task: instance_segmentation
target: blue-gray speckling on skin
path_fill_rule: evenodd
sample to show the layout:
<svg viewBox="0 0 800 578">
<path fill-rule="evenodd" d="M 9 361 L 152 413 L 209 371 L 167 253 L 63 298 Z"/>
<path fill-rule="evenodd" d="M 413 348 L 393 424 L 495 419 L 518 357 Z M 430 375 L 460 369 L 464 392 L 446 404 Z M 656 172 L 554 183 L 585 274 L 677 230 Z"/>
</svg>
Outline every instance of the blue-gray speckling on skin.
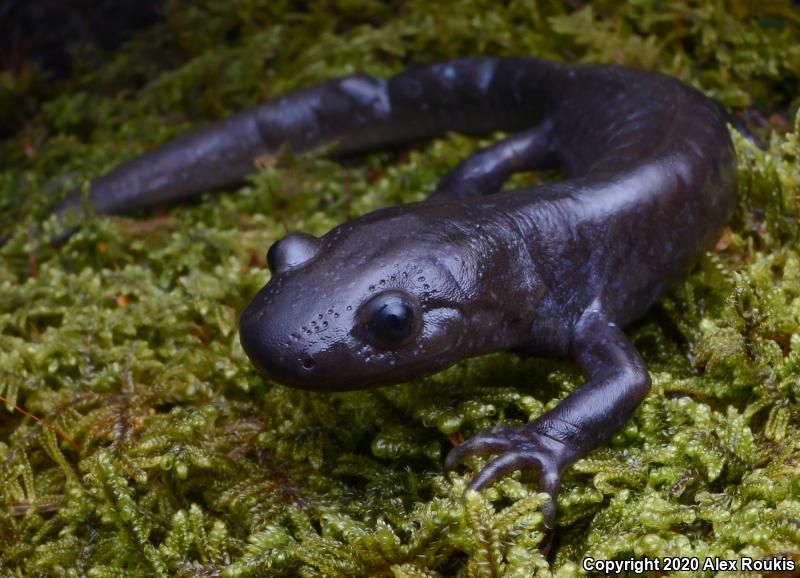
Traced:
<svg viewBox="0 0 800 578">
<path fill-rule="evenodd" d="M 502 349 L 575 359 L 589 380 L 554 408 L 521 428 L 497 428 L 476 436 L 452 450 L 445 463 L 449 468 L 471 454 L 498 454 L 469 484 L 475 490 L 515 468 L 539 468 L 541 487 L 555 498 L 563 470 L 620 428 L 648 392 L 650 382 L 644 364 L 620 328 L 639 316 L 683 276 L 692 262 L 715 241 L 735 206 L 735 157 L 720 105 L 671 77 L 613 66 L 557 64 L 530 58 L 472 58 L 412 69 L 386 81 L 358 75 L 334 80 L 287 95 L 180 138 L 118 168 L 91 184 L 90 199 L 101 213 L 123 212 L 167 202 L 238 180 L 252 169 L 253 159 L 288 144 L 298 152 L 336 141 L 335 154 L 348 154 L 432 137 L 451 131 L 482 135 L 500 129 L 514 134 L 458 164 L 425 202 L 383 209 L 337 227 L 320 239 L 296 232 L 275 243 L 267 255 L 273 277 L 242 314 L 239 333 L 244 350 L 262 373 L 279 382 L 308 389 L 351 389 L 399 382 L 431 373 L 467 357 Z M 499 192 L 506 179 L 515 172 L 560 167 L 566 180 L 533 188 Z M 554 500 L 545 510 L 547 524 L 553 524 Z M 58 209 L 60 213 L 79 203 L 73 196 Z"/>
</svg>

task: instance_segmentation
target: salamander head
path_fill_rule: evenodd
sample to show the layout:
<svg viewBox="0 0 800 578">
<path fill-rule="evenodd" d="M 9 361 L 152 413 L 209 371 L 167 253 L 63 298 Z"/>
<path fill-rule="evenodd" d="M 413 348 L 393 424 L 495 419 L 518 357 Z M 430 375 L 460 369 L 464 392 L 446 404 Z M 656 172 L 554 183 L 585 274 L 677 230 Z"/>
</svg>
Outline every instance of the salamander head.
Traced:
<svg viewBox="0 0 800 578">
<path fill-rule="evenodd" d="M 445 230 L 441 217 L 432 220 L 404 206 L 404 211 L 385 209 L 340 226 L 318 239 L 306 234 L 291 234 L 272 245 L 267 260 L 273 276 L 241 315 L 240 338 L 244 350 L 262 374 L 280 383 L 307 389 L 346 390 L 399 382 L 435 372 L 475 352 L 469 346 L 471 276 L 474 270 L 463 246 L 454 243 L 470 245 L 463 233 Z"/>
</svg>

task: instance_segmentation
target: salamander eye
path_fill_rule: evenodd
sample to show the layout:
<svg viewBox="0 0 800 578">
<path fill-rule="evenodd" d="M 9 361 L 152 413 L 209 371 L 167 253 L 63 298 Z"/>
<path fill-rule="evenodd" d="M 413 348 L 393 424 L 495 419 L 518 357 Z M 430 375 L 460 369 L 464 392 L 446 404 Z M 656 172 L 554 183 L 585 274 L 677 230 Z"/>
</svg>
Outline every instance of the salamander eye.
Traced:
<svg viewBox="0 0 800 578">
<path fill-rule="evenodd" d="M 279 274 L 301 265 L 314 258 L 318 252 L 320 247 L 319 239 L 308 234 L 304 233 L 291 233 L 272 244 L 267 253 L 266 259 L 268 267 L 273 274 Z"/>
<path fill-rule="evenodd" d="M 375 296 L 362 307 L 360 315 L 366 334 L 366 338 L 375 346 L 382 349 L 392 349 L 398 347 L 418 330 L 420 319 L 418 308 L 410 296 L 400 291 L 386 291 Z"/>
</svg>

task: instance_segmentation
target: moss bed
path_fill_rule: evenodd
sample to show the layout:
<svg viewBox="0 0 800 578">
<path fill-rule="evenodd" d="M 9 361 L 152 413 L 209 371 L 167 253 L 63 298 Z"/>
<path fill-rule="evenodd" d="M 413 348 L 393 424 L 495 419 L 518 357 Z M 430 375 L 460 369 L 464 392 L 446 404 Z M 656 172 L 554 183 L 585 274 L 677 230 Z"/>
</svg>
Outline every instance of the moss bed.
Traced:
<svg viewBox="0 0 800 578">
<path fill-rule="evenodd" d="M 35 114 L 0 149 L 0 284 L 0 394 L 9 401 L 0 416 L 0 576 L 394 576 L 580 576 L 582 558 L 788 556 L 800 561 L 800 179 L 800 9 L 790 1 L 662 2 L 655 0 L 584 2 L 459 0 L 407 1 L 171 0 L 162 21 L 108 55 L 86 47 L 75 52 L 75 73 L 57 83 L 32 66 L 0 74 L 0 118 L 11 118 L 21 98 Z M 749 116 L 769 148 L 763 152 L 736 134 L 740 173 L 740 206 L 730 228 L 682 284 L 629 331 L 652 372 L 653 390 L 622 432 L 569 470 L 559 500 L 558 526 L 551 535 L 544 531 L 535 476 L 515 474 L 462 502 L 459 496 L 479 461 L 450 475 L 442 473 L 442 456 L 455 442 L 499 421 L 521 422 L 553 406 L 582 382 L 574 365 L 499 354 L 475 359 L 418 382 L 364 392 L 326 394 L 295 391 L 266 381 L 253 370 L 237 342 L 236 316 L 265 280 L 264 250 L 289 229 L 320 234 L 352 215 L 425 197 L 442 174 L 481 142 L 456 135 L 394 153 L 377 153 L 342 164 L 311 156 L 262 167 L 242 188 L 134 218 L 92 218 L 59 250 L 49 245 L 54 223 L 45 218 L 57 199 L 110 168 L 186 130 L 291 89 L 357 70 L 386 77 L 412 64 L 474 54 L 533 55 L 562 60 L 623 63 L 673 74 Z"/>
</svg>

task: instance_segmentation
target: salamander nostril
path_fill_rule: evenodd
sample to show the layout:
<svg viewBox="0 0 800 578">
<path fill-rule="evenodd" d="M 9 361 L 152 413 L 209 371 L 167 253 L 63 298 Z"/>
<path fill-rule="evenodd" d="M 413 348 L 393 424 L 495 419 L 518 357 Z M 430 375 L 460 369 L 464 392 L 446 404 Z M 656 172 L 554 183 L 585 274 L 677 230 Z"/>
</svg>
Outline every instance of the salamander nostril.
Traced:
<svg viewBox="0 0 800 578">
<path fill-rule="evenodd" d="M 310 358 L 304 358 L 302 361 L 302 365 L 304 369 L 309 370 L 313 369 L 315 365 L 315 362 Z"/>
</svg>

